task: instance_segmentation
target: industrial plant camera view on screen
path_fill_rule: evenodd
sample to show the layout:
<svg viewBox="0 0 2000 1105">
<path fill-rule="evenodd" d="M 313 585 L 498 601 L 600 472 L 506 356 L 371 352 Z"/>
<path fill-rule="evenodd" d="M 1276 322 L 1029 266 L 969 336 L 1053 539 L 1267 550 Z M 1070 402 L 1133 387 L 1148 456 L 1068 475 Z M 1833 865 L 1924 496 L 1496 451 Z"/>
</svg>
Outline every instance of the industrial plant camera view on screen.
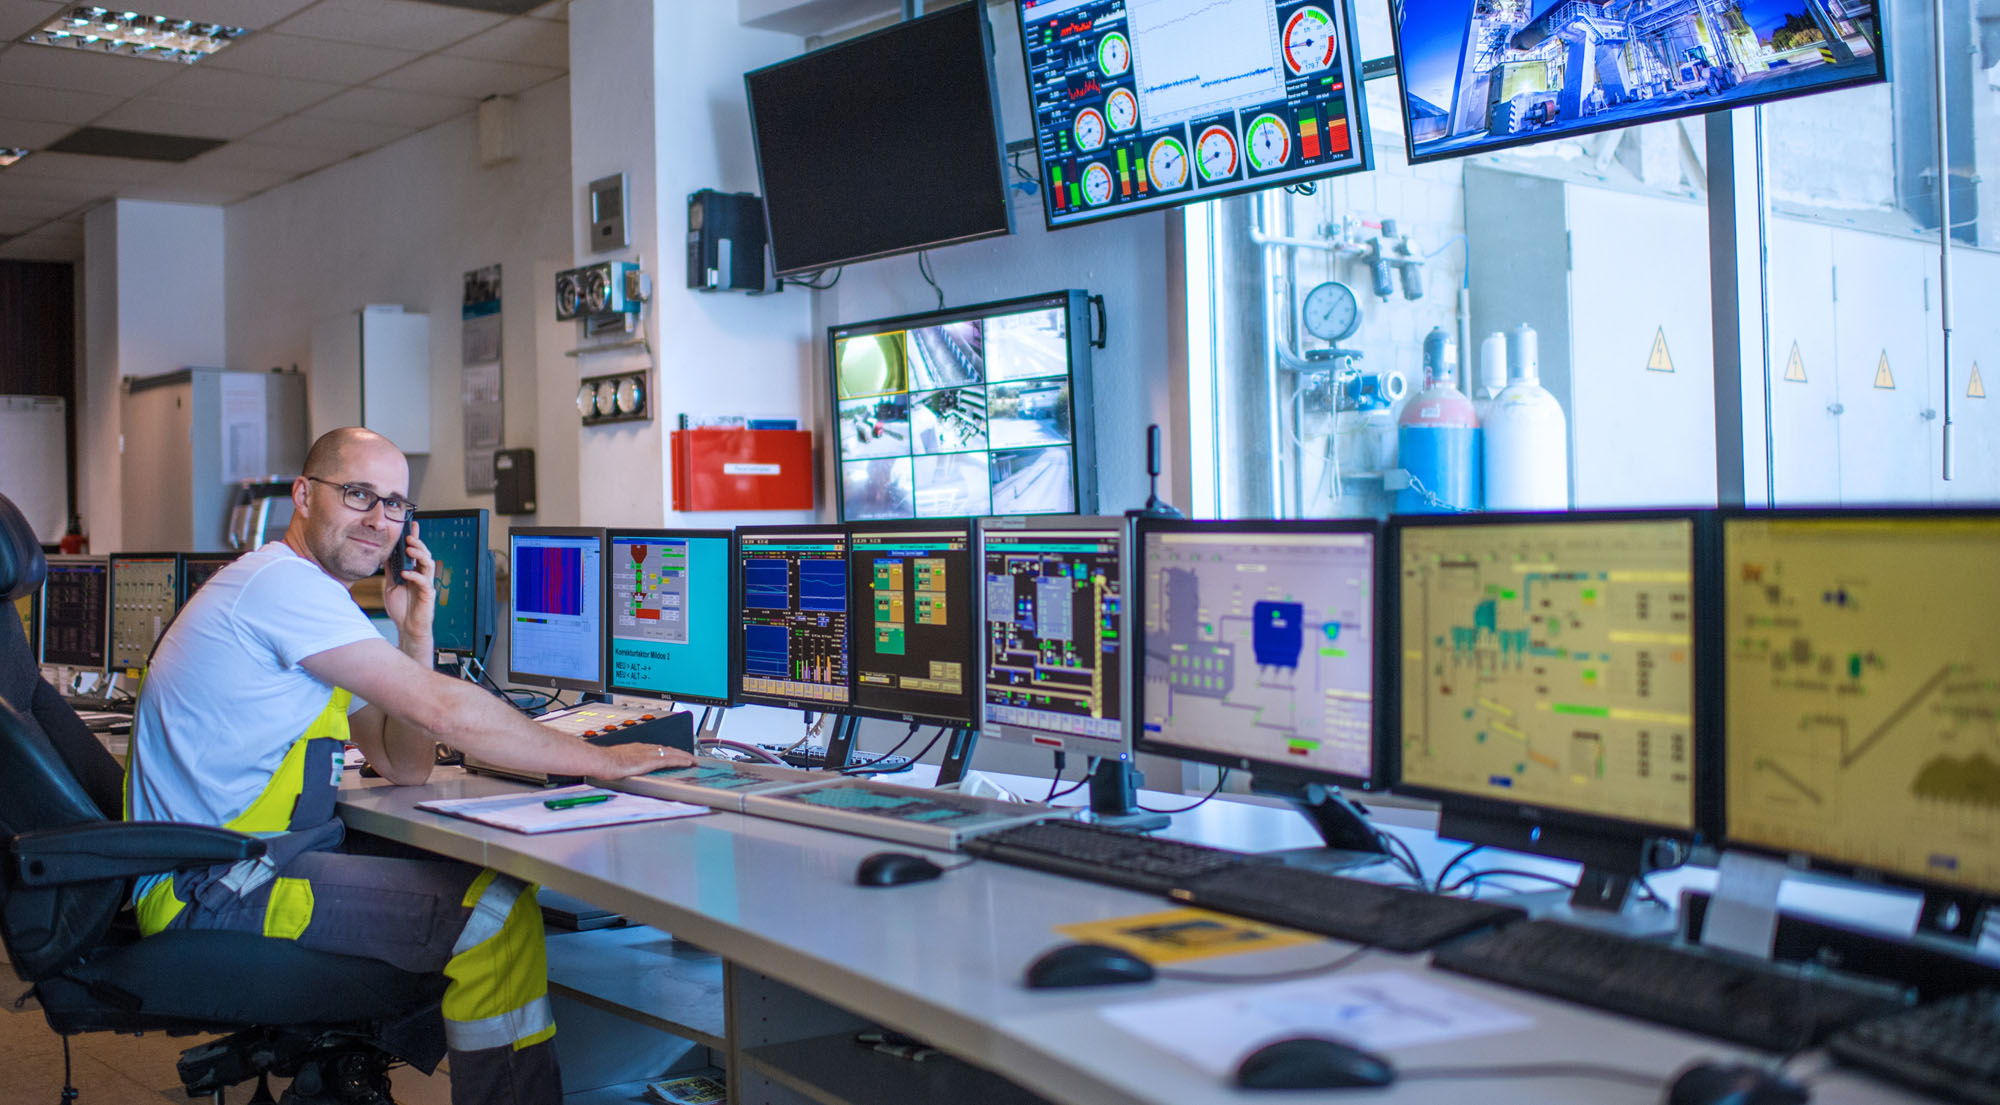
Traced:
<svg viewBox="0 0 2000 1105">
<path fill-rule="evenodd" d="M 1373 536 L 1360 534 L 1170 532 L 1147 534 L 1144 546 L 1144 729 L 1149 736 L 1167 743 L 1353 776 L 1371 775 L 1374 567 Z"/>
<path fill-rule="evenodd" d="M 1075 512 L 1077 508 L 1072 396 L 1066 311 L 1056 307 L 949 322 L 929 327 L 836 337 L 834 343 L 842 518 L 852 520 Z"/>
<path fill-rule="evenodd" d="M 1402 59 L 1406 117 L 1414 160 L 1459 154 L 1503 144 L 1555 137 L 1569 131 L 1636 124 L 1671 116 L 1714 111 L 1883 77 L 1884 71 L 1875 0 L 1396 0 L 1398 56 Z"/>
<path fill-rule="evenodd" d="M 1068 530 L 988 532 L 984 574 L 986 688 L 984 714 L 987 721 L 1116 742 L 1122 738 L 1124 688 L 1119 663 L 1122 648 L 1119 530 L 1097 532 Z"/>
<path fill-rule="evenodd" d="M 1353 72 L 1351 15 L 1342 0 L 1022 0 L 1020 16 L 1049 224 L 1058 226 L 1365 167 L 1367 137 Z"/>
<path fill-rule="evenodd" d="M 1731 839 L 1930 882 L 2000 892 L 2000 639 L 2000 580 L 1994 576 L 1992 551 L 2000 541 L 2000 518 L 1898 519 L 1730 520 L 1724 534 L 1727 706 L 1726 820 Z"/>
<path fill-rule="evenodd" d="M 1399 571 L 1403 680 L 1402 709 L 1403 779 L 1410 784 L 1577 813 L 1686 829 L 1693 828 L 1694 700 L 1693 525 L 1685 519 L 1589 523 L 1405 526 Z"/>
</svg>

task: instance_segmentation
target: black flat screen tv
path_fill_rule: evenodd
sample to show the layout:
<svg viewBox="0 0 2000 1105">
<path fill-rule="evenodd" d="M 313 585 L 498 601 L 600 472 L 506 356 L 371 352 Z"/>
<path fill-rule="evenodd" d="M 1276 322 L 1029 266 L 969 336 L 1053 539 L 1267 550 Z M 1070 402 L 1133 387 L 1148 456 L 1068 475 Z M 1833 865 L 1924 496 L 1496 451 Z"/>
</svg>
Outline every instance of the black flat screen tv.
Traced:
<svg viewBox="0 0 2000 1105">
<path fill-rule="evenodd" d="M 1392 16 L 1402 85 L 1404 121 L 1412 162 L 1423 162 L 1609 129 L 1740 107 L 1886 79 L 1886 58 L 1875 0 L 1392 0 Z"/>
<path fill-rule="evenodd" d="M 973 1 L 747 73 L 745 79 L 774 269 L 779 276 L 818 271 L 849 263 L 1012 232 L 994 77 L 992 39 L 983 4 Z"/>
</svg>

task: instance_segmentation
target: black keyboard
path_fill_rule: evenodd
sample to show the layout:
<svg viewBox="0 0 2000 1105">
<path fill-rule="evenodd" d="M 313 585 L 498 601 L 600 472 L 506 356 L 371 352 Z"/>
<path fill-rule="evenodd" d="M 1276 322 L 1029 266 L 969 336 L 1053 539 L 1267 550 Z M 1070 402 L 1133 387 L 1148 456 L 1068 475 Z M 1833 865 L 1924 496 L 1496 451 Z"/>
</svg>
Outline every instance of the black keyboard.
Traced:
<svg viewBox="0 0 2000 1105">
<path fill-rule="evenodd" d="M 1535 921 L 1481 934 L 1437 951 L 1434 966 L 1767 1051 L 1788 1052 L 1818 1041 L 1840 1026 L 1900 1008 L 1899 1000 L 1869 987 L 1802 975 L 1782 967 L 1681 946 L 1647 942 L 1549 921 Z"/>
<path fill-rule="evenodd" d="M 1233 866 L 1201 877 L 1173 890 L 1172 897 L 1196 906 L 1394 951 L 1411 952 L 1423 950 L 1467 933 L 1524 919 L 1527 914 L 1516 907 L 1437 895 L 1415 889 L 1383 885 L 1275 863 Z"/>
<path fill-rule="evenodd" d="M 1238 863 L 1263 862 L 1248 854 L 1169 840 L 1073 821 L 1049 821 L 1015 827 L 976 837 L 962 846 L 966 853 L 996 861 L 1138 891 L 1163 894 L 1195 878 Z"/>
<path fill-rule="evenodd" d="M 1860 1023 L 1838 1032 L 1828 1042 L 1828 1050 L 1838 1061 L 1918 1091 L 1948 1100 L 1983 1105 L 2000 1105 L 2000 991 L 1986 990 L 1970 993 Z"/>
<path fill-rule="evenodd" d="M 135 712 L 136 700 L 130 697 L 108 698 L 90 695 L 66 695 L 63 700 L 75 711 L 87 711 L 131 715 Z"/>
<path fill-rule="evenodd" d="M 825 768 L 827 764 L 827 747 L 820 744 L 804 744 L 795 747 L 777 744 L 759 744 L 760 748 L 780 757 L 788 765 L 796 768 L 816 770 Z M 866 768 L 873 773 L 894 773 L 907 768 L 912 762 L 909 757 L 895 756 L 878 757 L 857 749 L 851 753 L 847 768 Z"/>
</svg>

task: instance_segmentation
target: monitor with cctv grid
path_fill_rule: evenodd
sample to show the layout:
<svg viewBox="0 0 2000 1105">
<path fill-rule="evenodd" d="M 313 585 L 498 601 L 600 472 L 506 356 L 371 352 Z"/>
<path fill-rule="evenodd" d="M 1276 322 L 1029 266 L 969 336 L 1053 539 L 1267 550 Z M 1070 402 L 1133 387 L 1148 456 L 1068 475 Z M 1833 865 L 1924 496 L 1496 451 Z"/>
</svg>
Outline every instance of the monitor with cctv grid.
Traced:
<svg viewBox="0 0 2000 1105">
<path fill-rule="evenodd" d="M 974 723 L 973 699 L 976 683 L 973 654 L 979 614 L 975 605 L 974 566 L 970 525 L 963 519 L 939 522 L 854 524 L 849 527 L 849 594 L 855 597 L 851 605 L 852 713 L 969 727 Z"/>
<path fill-rule="evenodd" d="M 726 706 L 733 702 L 731 683 L 736 629 L 732 606 L 732 533 L 727 530 L 614 530 L 608 533 L 607 591 L 609 608 L 606 620 L 608 687 L 612 692 L 668 699 L 678 703 Z"/>
<path fill-rule="evenodd" d="M 511 680 L 519 684 L 600 692 L 604 688 L 603 637 L 603 529 L 538 527 L 512 529 L 509 534 L 509 552 L 512 571 L 508 673 Z"/>
<path fill-rule="evenodd" d="M 42 633 L 42 664 L 85 670 L 105 670 L 109 615 L 109 567 L 107 558 L 99 556 L 57 556 L 48 558 L 48 571 L 43 590 Z"/>
<path fill-rule="evenodd" d="M 155 645 L 178 609 L 181 597 L 181 567 L 179 553 L 119 553 L 109 556 L 110 616 L 109 667 L 113 672 L 144 669 Z"/>
<path fill-rule="evenodd" d="M 842 711 L 850 703 L 851 657 L 849 645 L 851 597 L 848 578 L 848 533 L 839 525 L 797 526 L 745 527 L 737 529 L 737 618 L 740 628 L 737 692 L 738 701 L 810 711 Z"/>
</svg>

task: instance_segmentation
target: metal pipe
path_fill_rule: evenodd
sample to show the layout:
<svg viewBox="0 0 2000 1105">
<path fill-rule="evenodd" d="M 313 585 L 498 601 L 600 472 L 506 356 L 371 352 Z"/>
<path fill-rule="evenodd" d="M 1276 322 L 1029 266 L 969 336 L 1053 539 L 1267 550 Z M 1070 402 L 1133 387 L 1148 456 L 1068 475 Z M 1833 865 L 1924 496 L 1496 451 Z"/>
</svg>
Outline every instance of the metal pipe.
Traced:
<svg viewBox="0 0 2000 1105">
<path fill-rule="evenodd" d="M 1943 381 L 1942 478 L 1950 482 L 1954 477 L 1954 428 L 1952 414 L 1951 354 L 1954 304 L 1951 238 L 1952 234 L 1949 152 L 1949 129 L 1947 107 L 1948 81 L 1946 59 L 1945 11 L 1943 0 L 1933 0 L 1936 138 L 1938 165 L 1935 181 L 1938 199 L 1940 246 L 1940 289 Z"/>
</svg>

